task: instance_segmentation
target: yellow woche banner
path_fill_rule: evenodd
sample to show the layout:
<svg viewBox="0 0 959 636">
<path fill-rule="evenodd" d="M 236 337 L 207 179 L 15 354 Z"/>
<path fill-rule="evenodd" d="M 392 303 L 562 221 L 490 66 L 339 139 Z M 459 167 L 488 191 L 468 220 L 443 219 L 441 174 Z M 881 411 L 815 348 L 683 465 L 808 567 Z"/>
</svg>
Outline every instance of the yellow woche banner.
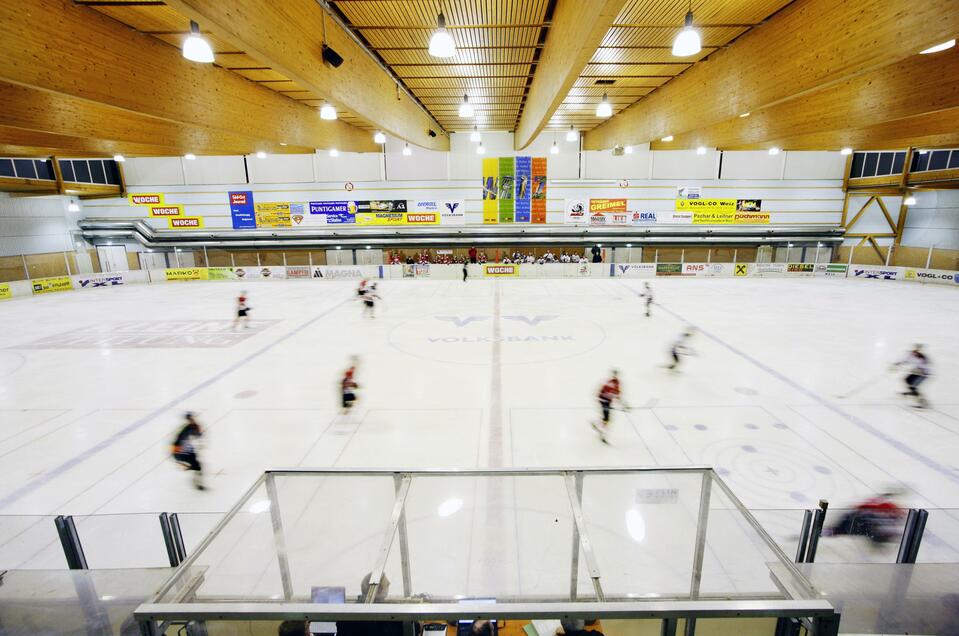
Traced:
<svg viewBox="0 0 959 636">
<path fill-rule="evenodd" d="M 255 213 L 257 227 L 269 228 L 292 227 L 289 202 L 282 202 L 280 203 L 254 203 Z"/>
<path fill-rule="evenodd" d="M 71 279 L 68 277 L 51 277 L 31 280 L 32 290 L 34 295 L 72 290 L 73 288 Z"/>
<path fill-rule="evenodd" d="M 398 225 L 409 226 L 440 225 L 441 216 L 439 212 L 356 212 L 355 217 L 356 225 Z"/>
<path fill-rule="evenodd" d="M 499 160 L 496 158 L 485 158 L 482 162 L 482 198 L 483 224 L 497 224 L 499 217 L 498 195 L 499 191 Z"/>
<path fill-rule="evenodd" d="M 484 264 L 484 275 L 490 277 L 514 277 L 519 276 L 520 264 Z"/>
<path fill-rule="evenodd" d="M 169 217 L 167 220 L 169 229 L 198 229 L 204 227 L 204 222 L 202 217 Z"/>
<path fill-rule="evenodd" d="M 149 215 L 151 218 L 178 217 L 184 216 L 184 210 L 182 204 L 176 204 L 174 205 L 151 205 L 149 209 Z"/>
<path fill-rule="evenodd" d="M 164 205 L 164 193 L 130 193 L 128 196 L 128 200 L 131 206 L 145 206 Z"/>
<path fill-rule="evenodd" d="M 166 281 L 183 280 L 208 280 L 208 272 L 207 268 L 195 268 L 170 268 L 165 270 Z"/>
<path fill-rule="evenodd" d="M 0 283 L 0 300 L 3 300 L 12 298 L 12 290 L 9 284 L 4 283 Z"/>
<path fill-rule="evenodd" d="M 703 210 L 718 211 L 735 211 L 737 199 L 675 199 L 675 210 L 680 211 L 699 211 Z"/>
</svg>

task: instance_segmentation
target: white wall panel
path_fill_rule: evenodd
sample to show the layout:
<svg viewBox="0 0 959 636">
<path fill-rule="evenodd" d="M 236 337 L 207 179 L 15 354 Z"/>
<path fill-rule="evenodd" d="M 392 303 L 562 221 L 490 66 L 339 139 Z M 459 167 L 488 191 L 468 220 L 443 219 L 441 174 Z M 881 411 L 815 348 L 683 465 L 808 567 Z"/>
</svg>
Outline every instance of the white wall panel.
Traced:
<svg viewBox="0 0 959 636">
<path fill-rule="evenodd" d="M 312 154 L 278 154 L 270 155 L 263 159 L 259 159 L 254 155 L 247 156 L 247 167 L 251 183 L 292 183 L 313 182 L 315 179 Z"/>
<path fill-rule="evenodd" d="M 339 157 L 330 157 L 328 151 L 317 151 L 314 157 L 315 174 L 313 179 L 318 182 L 339 182 L 341 186 L 344 182 L 378 181 L 382 180 L 382 152 L 364 153 L 341 152 Z"/>
<path fill-rule="evenodd" d="M 60 196 L 38 197 L 13 197 L 6 193 L 0 193 L 0 256 L 54 252 L 72 249 L 68 232 L 68 214 L 66 210 L 70 198 Z"/>
<path fill-rule="evenodd" d="M 386 152 L 386 171 L 387 179 L 393 181 L 444 180 L 449 179 L 449 152 L 430 151 L 411 144 L 412 156 L 406 156 L 401 153 L 406 143 L 391 137 L 387 135 Z"/>
<path fill-rule="evenodd" d="M 244 184 L 247 179 L 243 156 L 199 156 L 194 160 L 183 160 L 186 184 L 190 185 L 203 184 Z"/>
<path fill-rule="evenodd" d="M 835 151 L 789 151 L 785 153 L 785 179 L 842 179 L 844 175 L 846 157 Z"/>
<path fill-rule="evenodd" d="M 652 179 L 680 179 L 684 180 L 705 179 L 716 179 L 718 172 L 718 151 L 708 149 L 705 155 L 698 155 L 695 150 L 681 150 L 677 151 L 655 151 L 652 156 L 653 166 Z"/>
<path fill-rule="evenodd" d="M 126 186 L 178 185 L 184 184 L 184 175 L 180 157 L 143 157 L 141 158 L 128 158 L 122 165 Z"/>
<path fill-rule="evenodd" d="M 766 151 L 727 151 L 722 154 L 721 179 L 767 179 L 772 180 L 781 178 L 787 153 L 781 153 L 777 155 L 771 155 Z"/>
<path fill-rule="evenodd" d="M 916 191 L 917 204 L 909 209 L 903 234 L 902 245 L 918 247 L 928 247 L 932 246 L 944 249 L 959 249 L 959 190 L 945 190 L 933 191 Z"/>
<path fill-rule="evenodd" d="M 588 179 L 648 179 L 651 157 L 648 143 L 641 146 L 632 146 L 632 153 L 614 157 L 611 150 L 593 151 L 587 151 L 583 152 L 584 177 Z"/>
</svg>

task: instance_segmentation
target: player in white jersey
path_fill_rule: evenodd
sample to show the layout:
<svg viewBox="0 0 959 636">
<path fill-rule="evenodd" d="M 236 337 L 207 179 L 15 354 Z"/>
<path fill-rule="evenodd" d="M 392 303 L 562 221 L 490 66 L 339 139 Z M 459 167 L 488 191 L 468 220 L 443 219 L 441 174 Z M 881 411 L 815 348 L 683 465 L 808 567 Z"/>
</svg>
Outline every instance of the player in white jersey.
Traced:
<svg viewBox="0 0 959 636">
<path fill-rule="evenodd" d="M 651 286 L 648 282 L 644 282 L 644 290 L 640 297 L 645 297 L 646 305 L 646 317 L 650 317 L 651 313 L 651 306 L 653 303 L 653 295 L 652 291 Z"/>
<path fill-rule="evenodd" d="M 670 354 L 672 358 L 672 363 L 667 367 L 671 370 L 676 370 L 681 360 L 681 357 L 691 355 L 695 353 L 688 345 L 688 341 L 692 336 L 694 332 L 694 327 L 687 327 L 684 331 L 673 343 L 670 350 Z"/>
<path fill-rule="evenodd" d="M 921 344 L 916 344 L 906 355 L 903 359 L 894 364 L 894 368 L 902 366 L 907 367 L 909 373 L 903 378 L 907 389 L 901 395 L 915 397 L 917 408 L 924 408 L 928 407 L 928 402 L 919 391 L 919 387 L 931 374 L 931 363 Z"/>
</svg>

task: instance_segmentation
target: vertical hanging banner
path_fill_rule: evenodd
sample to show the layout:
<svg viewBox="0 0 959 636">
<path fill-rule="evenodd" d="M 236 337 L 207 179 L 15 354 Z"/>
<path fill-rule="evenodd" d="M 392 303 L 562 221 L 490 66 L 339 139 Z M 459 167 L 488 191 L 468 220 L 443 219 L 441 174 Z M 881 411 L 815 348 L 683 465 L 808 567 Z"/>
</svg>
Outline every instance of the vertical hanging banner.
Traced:
<svg viewBox="0 0 959 636">
<path fill-rule="evenodd" d="M 520 156 L 515 158 L 515 210 L 514 221 L 517 223 L 531 223 L 531 188 L 532 184 L 531 165 L 531 158 L 527 156 Z"/>
<path fill-rule="evenodd" d="M 547 161 L 545 157 L 536 157 L 531 160 L 532 183 L 531 194 L 531 222 L 534 224 L 546 224 L 546 194 L 547 186 L 546 177 Z"/>
<path fill-rule="evenodd" d="M 498 159 L 492 158 L 485 158 L 482 163 L 483 175 L 482 189 L 483 219 L 483 224 L 494 224 L 498 222 L 498 207 L 497 203 L 499 184 Z"/>
<path fill-rule="evenodd" d="M 232 225 L 233 229 L 256 229 L 256 220 L 254 210 L 254 204 L 252 191 L 233 191 L 228 192 L 232 221 Z"/>
<path fill-rule="evenodd" d="M 513 156 L 507 158 L 499 158 L 499 183 L 500 181 L 498 208 L 499 212 L 499 223 L 514 223 L 514 193 L 515 171 L 515 164 Z"/>
</svg>

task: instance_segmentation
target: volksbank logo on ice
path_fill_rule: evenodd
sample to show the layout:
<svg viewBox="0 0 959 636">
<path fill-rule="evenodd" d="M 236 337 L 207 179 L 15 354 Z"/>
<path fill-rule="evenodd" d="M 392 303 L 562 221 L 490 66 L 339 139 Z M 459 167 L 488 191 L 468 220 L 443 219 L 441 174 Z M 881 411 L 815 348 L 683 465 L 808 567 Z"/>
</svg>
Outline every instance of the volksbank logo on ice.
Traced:
<svg viewBox="0 0 959 636">
<path fill-rule="evenodd" d="M 523 323 L 531 327 L 535 327 L 542 322 L 552 320 L 559 317 L 556 315 L 538 315 L 532 316 L 514 315 L 503 316 L 503 320 L 509 320 Z M 467 316 L 463 317 L 453 316 L 436 316 L 436 320 L 451 322 L 458 327 L 464 327 L 473 322 L 489 320 L 492 316 Z"/>
<path fill-rule="evenodd" d="M 554 335 L 502 335 L 497 337 L 489 336 L 427 336 L 427 341 L 431 343 L 461 343 L 502 342 L 547 342 L 570 341 L 575 340 L 574 336 L 562 334 Z M 503 320 L 522 324 L 534 329 L 543 323 L 560 318 L 556 315 L 508 315 L 502 316 Z M 471 324 L 490 320 L 493 316 L 485 315 L 479 316 L 434 316 L 438 320 L 451 323 L 458 328 L 466 327 Z"/>
<path fill-rule="evenodd" d="M 457 327 L 463 327 L 475 321 L 482 321 L 487 320 L 490 316 L 468 316 L 464 317 L 450 316 L 436 316 L 437 320 L 452 322 Z"/>
</svg>

